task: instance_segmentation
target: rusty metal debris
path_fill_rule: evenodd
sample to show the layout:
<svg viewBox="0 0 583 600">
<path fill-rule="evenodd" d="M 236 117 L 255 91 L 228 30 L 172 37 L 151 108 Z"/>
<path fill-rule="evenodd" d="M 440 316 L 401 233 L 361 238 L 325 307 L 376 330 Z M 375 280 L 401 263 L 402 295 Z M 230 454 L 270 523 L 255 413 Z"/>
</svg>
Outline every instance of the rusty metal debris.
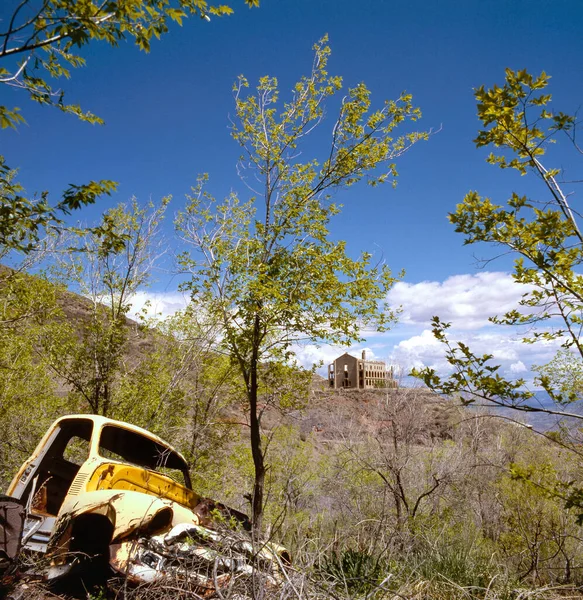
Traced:
<svg viewBox="0 0 583 600">
<path fill-rule="evenodd" d="M 108 567 L 134 584 L 150 584 L 178 578 L 201 597 L 221 596 L 220 589 L 230 589 L 261 571 L 264 585 L 272 588 L 281 582 L 281 564 L 289 559 L 285 549 L 267 544 L 256 551 L 243 532 L 251 527 L 246 516 L 219 503 L 201 497 L 192 489 L 187 464 L 184 458 L 168 444 L 146 430 L 124 423 L 97 416 L 80 415 L 60 418 L 48 431 L 29 460 L 25 462 L 8 489 L 11 498 L 4 503 L 6 515 L 0 538 L 0 561 L 3 541 L 11 561 L 18 553 L 21 544 L 29 550 L 45 554 L 51 563 L 45 575 L 48 581 L 55 581 L 83 568 Z"/>
<path fill-rule="evenodd" d="M 266 552 L 261 559 L 255 556 L 250 542 L 234 532 L 214 532 L 196 525 L 179 524 L 171 529 L 169 533 L 124 542 L 111 546 L 111 564 L 116 571 L 135 583 L 158 583 L 167 580 L 187 580 L 191 588 L 195 589 L 197 594 L 205 597 L 214 595 L 217 589 L 231 588 L 237 583 L 244 583 L 254 575 L 254 568 L 260 568 L 266 587 L 276 588 L 280 582 L 275 556 L 268 557 Z M 260 565 L 255 564 L 259 560 Z"/>
</svg>

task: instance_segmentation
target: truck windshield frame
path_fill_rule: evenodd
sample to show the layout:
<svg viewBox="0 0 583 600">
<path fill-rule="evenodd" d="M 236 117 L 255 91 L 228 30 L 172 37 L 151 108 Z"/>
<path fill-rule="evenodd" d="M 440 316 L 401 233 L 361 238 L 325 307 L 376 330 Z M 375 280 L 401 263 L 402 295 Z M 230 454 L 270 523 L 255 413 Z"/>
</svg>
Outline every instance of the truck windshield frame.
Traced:
<svg viewBox="0 0 583 600">
<path fill-rule="evenodd" d="M 161 473 L 170 477 L 181 485 L 191 489 L 191 483 L 187 464 L 181 456 L 170 447 L 162 444 L 158 441 L 131 430 L 112 424 L 105 424 L 100 431 L 97 450 L 99 455 L 104 458 L 127 463 Z"/>
</svg>

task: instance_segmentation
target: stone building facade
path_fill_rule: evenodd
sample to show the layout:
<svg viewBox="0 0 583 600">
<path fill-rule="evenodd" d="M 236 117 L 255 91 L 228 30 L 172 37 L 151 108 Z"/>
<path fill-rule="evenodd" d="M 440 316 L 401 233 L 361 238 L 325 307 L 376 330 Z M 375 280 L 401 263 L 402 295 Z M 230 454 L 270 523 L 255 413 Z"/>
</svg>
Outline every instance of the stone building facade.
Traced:
<svg viewBox="0 0 583 600">
<path fill-rule="evenodd" d="M 398 386 L 393 377 L 393 372 L 392 368 L 387 369 L 385 362 L 376 360 L 366 360 L 366 351 L 362 351 L 362 358 L 359 359 L 347 353 L 345 353 L 336 359 L 328 367 L 328 379 L 330 387 L 336 389 L 371 389 L 394 388 Z"/>
</svg>

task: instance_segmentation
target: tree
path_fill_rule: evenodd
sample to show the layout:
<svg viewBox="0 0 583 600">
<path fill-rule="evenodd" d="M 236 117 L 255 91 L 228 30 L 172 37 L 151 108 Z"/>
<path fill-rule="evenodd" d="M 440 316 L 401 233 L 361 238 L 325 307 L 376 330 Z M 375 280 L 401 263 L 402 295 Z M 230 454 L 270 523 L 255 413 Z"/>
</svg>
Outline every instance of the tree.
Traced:
<svg viewBox="0 0 583 600">
<path fill-rule="evenodd" d="M 146 0 L 128 1 L 106 0 L 100 3 L 89 0 L 13 0 L 11 15 L 3 24 L 0 33 L 0 83 L 24 91 L 34 101 L 44 105 L 50 105 L 90 123 L 104 123 L 100 118 L 78 106 L 64 103 L 64 90 L 53 88 L 49 79 L 70 78 L 70 69 L 85 65 L 85 59 L 77 53 L 90 42 L 100 41 L 116 46 L 125 39 L 133 39 L 140 50 L 149 51 L 151 38 L 158 38 L 167 32 L 171 21 L 181 24 L 188 16 L 228 15 L 233 12 L 229 5 L 209 6 L 205 0 Z M 46 191 L 40 198 L 24 198 L 22 187 L 14 181 L 15 173 L 0 155 L 0 247 L 25 252 L 33 250 L 43 230 L 63 227 L 63 220 L 71 211 L 95 202 L 99 196 L 111 194 L 117 185 L 109 180 L 92 181 L 82 185 L 72 185 L 64 192 L 62 200 L 50 205 Z M 0 105 L 0 128 L 14 128 L 23 123 L 24 119 L 19 108 Z M 248 6 L 258 6 L 258 0 L 244 0 Z M 119 245 L 123 243 L 123 239 L 112 237 L 112 243 Z M 111 225 L 96 233 L 111 233 L 112 229 Z"/>
<path fill-rule="evenodd" d="M 44 357 L 38 353 L 41 340 L 50 327 L 49 323 L 61 313 L 57 298 L 61 290 L 41 276 L 32 276 L 15 269 L 0 267 L 0 373 L 0 486 L 7 485 L 15 471 L 30 454 L 52 420 L 58 416 L 64 402 L 56 395 L 55 382 L 51 379 Z"/>
<path fill-rule="evenodd" d="M 500 366 L 492 363 L 492 355 L 476 355 L 465 343 L 449 341 L 447 334 L 448 325 L 433 317 L 433 334 L 446 346 L 446 358 L 454 372 L 445 379 L 433 369 L 427 368 L 412 372 L 437 393 L 457 396 L 465 405 L 480 401 L 524 412 L 540 412 L 582 420 L 583 415 L 563 408 L 580 398 L 579 375 L 583 366 L 583 345 L 580 338 L 583 321 L 583 275 L 579 272 L 583 258 L 583 238 L 579 224 L 580 214 L 571 208 L 570 193 L 564 190 L 569 183 L 562 179 L 560 169 L 546 167 L 542 161 L 549 146 L 562 133 L 577 152 L 581 152 L 576 139 L 577 123 L 574 117 L 547 109 L 552 95 L 543 93 L 550 79 L 544 72 L 535 78 L 524 70 L 516 72 L 506 69 L 506 84 L 488 89 L 482 87 L 477 90 L 478 114 L 484 126 L 475 141 L 478 147 L 490 146 L 497 150 L 488 156 L 488 162 L 504 169 L 516 169 L 521 175 L 534 174 L 540 181 L 546 196 L 541 202 L 513 192 L 505 205 L 499 205 L 470 191 L 449 217 L 458 232 L 464 234 L 466 244 L 485 242 L 502 248 L 516 256 L 513 274 L 514 282 L 528 286 L 520 302 L 520 308 L 489 319 L 494 323 L 512 326 L 529 326 L 528 333 L 522 341 L 529 344 L 554 343 L 559 345 L 559 352 L 548 365 L 535 366 L 534 385 L 542 388 L 558 406 L 549 407 L 533 401 L 535 393 L 527 389 L 524 379 L 510 380 L 499 373 Z M 583 520 L 583 491 L 569 479 L 547 488 L 544 493 L 563 500 L 566 509 L 576 508 Z M 572 445 L 562 433 L 547 437 L 578 455 L 577 444 Z"/>
<path fill-rule="evenodd" d="M 130 204 L 121 204 L 105 213 L 104 219 L 112 223 L 114 236 L 123 234 L 125 242 L 122 248 L 112 248 L 107 237 L 97 235 L 94 231 L 84 234 L 81 245 L 82 252 L 66 254 L 60 263 L 64 276 L 86 300 L 88 307 L 87 314 L 79 319 L 79 323 L 55 323 L 55 335 L 47 335 L 43 347 L 49 357 L 52 369 L 71 389 L 72 398 L 81 409 L 106 416 L 116 416 L 116 394 L 131 330 L 126 318 L 133 296 L 148 283 L 154 263 L 158 257 L 162 240 L 157 236 L 169 199 L 165 199 L 157 206 L 152 204 L 142 208 L 134 198 Z"/>
<path fill-rule="evenodd" d="M 466 475 L 467 452 L 462 443 L 453 443 L 451 439 L 454 428 L 449 421 L 457 421 L 456 409 L 444 402 L 432 403 L 421 388 L 391 390 L 372 415 L 367 415 L 367 421 L 372 424 L 349 432 L 339 446 L 340 472 L 345 471 L 354 482 L 344 484 L 346 488 L 353 487 L 360 491 L 353 493 L 361 504 L 361 509 L 374 530 L 370 538 L 383 545 L 383 531 L 388 531 L 393 539 L 391 544 L 401 552 L 409 545 L 415 532 L 428 523 L 424 519 L 437 512 L 441 498 Z M 368 481 L 368 485 L 361 485 L 361 481 Z M 339 474 L 338 479 L 347 477 Z"/>
<path fill-rule="evenodd" d="M 28 199 L 24 195 L 24 189 L 16 180 L 16 171 L 8 167 L 3 156 L 0 156 L 0 197 L 2 201 L 0 205 L 0 258 L 12 251 L 18 251 L 26 254 L 37 251 L 44 233 L 57 234 L 64 229 L 64 218 L 74 210 L 93 203 L 102 195 L 109 195 L 117 188 L 116 183 L 108 180 L 94 181 L 81 185 L 71 185 L 64 191 L 62 200 L 53 205 L 49 204 L 48 193 L 44 191 L 39 198 Z M 122 249 L 124 241 L 123 235 L 113 235 L 114 224 L 106 218 L 101 226 L 90 229 L 94 234 L 108 239 L 112 248 Z"/>
<path fill-rule="evenodd" d="M 63 91 L 53 89 L 46 78 L 70 78 L 70 68 L 77 68 L 85 64 L 85 59 L 76 53 L 84 46 L 95 41 L 102 41 L 114 46 L 127 39 L 133 39 L 140 50 L 149 51 L 152 38 L 159 38 L 168 31 L 170 22 L 181 24 L 188 16 L 195 15 L 208 18 L 208 14 L 218 16 L 231 14 L 233 10 L 227 5 L 213 6 L 202 0 L 140 0 L 131 2 L 79 0 L 20 0 L 14 3 L 11 17 L 6 20 L 6 28 L 0 31 L 0 58 L 6 66 L 0 67 L 0 83 L 28 92 L 31 99 L 42 104 L 49 104 L 89 122 L 98 123 L 102 121 L 93 114 L 85 112 L 77 105 L 68 105 L 63 102 Z M 18 109 L 9 109 L 5 106 L 0 106 L 0 124 L 2 128 L 15 126 L 24 121 Z M 258 6 L 258 0 L 244 0 L 248 6 Z"/>
<path fill-rule="evenodd" d="M 553 391 L 555 398 L 559 403 L 564 404 L 579 401 L 583 398 L 583 361 L 578 357 L 576 353 L 567 348 L 562 348 L 557 351 L 555 356 L 549 363 L 542 365 L 533 365 L 532 369 L 538 373 L 538 379 L 545 382 L 546 386 Z"/>
<path fill-rule="evenodd" d="M 563 348 L 555 361 L 572 361 L 572 372 L 580 371 L 583 359 L 583 346 L 580 337 L 583 320 L 583 276 L 579 272 L 583 257 L 583 239 L 578 222 L 579 214 L 571 209 L 569 195 L 559 169 L 546 167 L 542 160 L 550 144 L 561 134 L 567 137 L 578 152 L 575 117 L 548 110 L 552 95 L 543 93 L 550 79 L 544 72 L 536 78 L 525 71 L 516 72 L 506 69 L 506 84 L 488 89 L 481 87 L 476 92 L 478 115 L 484 126 L 475 141 L 477 147 L 491 146 L 496 150 L 487 157 L 488 162 L 503 169 L 515 169 L 522 175 L 533 174 L 539 178 L 547 197 L 540 202 L 513 192 L 505 205 L 498 205 L 474 192 L 469 192 L 449 217 L 456 231 L 465 235 L 465 244 L 484 242 L 500 247 L 516 256 L 513 274 L 514 282 L 528 286 L 520 302 L 521 308 L 490 319 L 494 323 L 515 326 L 529 326 L 531 332 L 522 340 L 527 343 L 556 342 Z M 527 412 L 548 412 L 559 415 L 583 418 L 576 414 L 539 406 L 529 402 L 534 394 L 524 388 L 525 380 L 508 380 L 499 374 L 499 366 L 491 364 L 492 355 L 476 356 L 466 344 L 449 342 L 447 335 L 448 324 L 435 317 L 433 323 L 435 336 L 446 345 L 446 357 L 454 372 L 449 378 L 443 379 L 432 369 L 413 372 L 433 389 L 444 394 L 460 394 L 466 404 L 481 400 Z M 549 375 L 545 367 L 539 367 L 535 381 L 557 402 L 564 404 L 576 399 L 577 394 L 557 384 L 557 378 Z"/>
<path fill-rule="evenodd" d="M 232 125 L 232 134 L 243 150 L 239 170 L 254 195 L 244 202 L 234 193 L 219 203 L 206 191 L 207 176 L 200 178 L 176 224 L 182 239 L 193 247 L 195 254 L 183 253 L 180 264 L 193 276 L 186 286 L 209 313 L 218 317 L 223 327 L 219 347 L 229 355 L 244 380 L 249 411 L 251 446 L 254 464 L 253 517 L 255 535 L 261 531 L 265 466 L 261 437 L 259 394 L 263 364 L 291 359 L 293 344 L 306 340 L 347 343 L 359 340 L 367 326 L 385 330 L 395 317 L 384 300 L 395 279 L 383 261 L 374 262 L 370 252 L 351 259 L 344 241 L 332 241 L 328 225 L 341 208 L 332 202 L 332 193 L 365 179 L 372 186 L 397 178 L 395 160 L 428 133 L 415 131 L 392 137 L 397 126 L 419 119 L 420 111 L 413 107 L 411 95 L 403 94 L 376 111 L 371 110 L 370 91 L 361 82 L 343 97 L 324 160 L 299 160 L 300 152 L 307 135 L 323 122 L 326 102 L 341 90 L 342 79 L 326 72 L 330 50 L 325 37 L 314 46 L 315 56 L 311 72 L 295 85 L 291 99 L 279 106 L 279 85 L 274 77 L 262 77 L 254 93 L 248 93 L 249 82 L 241 76 L 234 88 L 237 121 Z M 257 188 L 245 175 L 252 172 Z"/>
<path fill-rule="evenodd" d="M 147 428 L 169 438 L 173 438 L 189 464 L 194 487 L 202 494 L 207 494 L 210 487 L 210 480 L 220 479 L 219 483 L 224 487 L 224 480 L 216 475 L 227 451 L 228 440 L 232 441 L 233 431 L 239 428 L 224 417 L 224 411 L 230 405 L 241 402 L 241 384 L 239 375 L 233 371 L 227 357 L 214 351 L 218 325 L 209 319 L 202 308 L 191 303 L 185 308 L 162 320 L 152 318 L 146 322 L 148 335 L 153 337 L 153 350 L 129 379 L 130 388 L 126 405 L 130 414 L 145 413 L 140 421 Z M 155 402 L 142 403 L 136 408 L 136 399 L 144 396 L 141 389 L 145 384 L 154 390 Z M 181 422 L 177 428 L 176 418 L 181 409 Z M 138 387 L 137 394 L 131 387 Z M 151 390 L 146 396 L 152 397 Z"/>
<path fill-rule="evenodd" d="M 494 495 L 500 508 L 498 541 L 501 554 L 519 575 L 520 579 L 531 579 L 535 584 L 564 583 L 580 580 L 579 567 L 581 558 L 582 542 L 580 535 L 580 519 L 575 511 L 565 506 L 564 497 L 558 492 L 563 482 L 577 476 L 580 471 L 579 458 L 573 454 L 565 453 L 547 441 L 536 444 L 528 444 L 519 451 L 508 472 L 499 477 Z"/>
</svg>

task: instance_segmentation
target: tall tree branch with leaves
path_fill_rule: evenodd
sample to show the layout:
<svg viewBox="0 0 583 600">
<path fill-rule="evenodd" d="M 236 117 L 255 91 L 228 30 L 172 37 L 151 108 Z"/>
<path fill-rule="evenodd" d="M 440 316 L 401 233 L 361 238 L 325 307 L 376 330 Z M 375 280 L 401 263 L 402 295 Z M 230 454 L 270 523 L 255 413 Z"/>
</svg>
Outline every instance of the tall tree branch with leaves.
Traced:
<svg viewBox="0 0 583 600">
<path fill-rule="evenodd" d="M 187 287 L 208 312 L 219 317 L 222 325 L 221 345 L 243 377 L 248 402 L 251 443 L 254 465 L 253 518 L 256 535 L 262 530 L 263 490 L 266 466 L 261 437 L 259 395 L 262 366 L 269 361 L 287 361 L 293 356 L 292 345 L 306 340 L 348 344 L 361 339 L 364 328 L 386 329 L 395 318 L 384 299 L 395 280 L 387 266 L 366 252 L 356 259 L 349 257 L 345 242 L 330 240 L 329 224 L 342 208 L 331 200 L 333 192 L 365 180 L 372 186 L 397 179 L 395 160 L 419 141 L 427 139 L 428 132 L 414 131 L 395 136 L 396 128 L 421 117 L 408 93 L 372 111 L 369 91 L 363 83 L 349 90 L 342 100 L 324 160 L 300 160 L 302 145 L 309 133 L 324 122 L 326 103 L 341 91 L 342 79 L 326 72 L 330 50 L 325 37 L 314 46 L 315 57 L 310 74 L 298 80 L 289 102 L 280 103 L 278 83 L 274 77 L 262 77 L 255 91 L 250 93 L 248 81 L 241 76 L 235 86 L 236 119 L 232 125 L 232 134 L 243 150 L 238 169 L 254 196 L 244 202 L 234 192 L 220 203 L 206 191 L 207 176 L 200 178 L 176 224 L 182 239 L 193 247 L 193 253 L 185 252 L 181 258 L 182 267 L 193 275 Z"/>
<path fill-rule="evenodd" d="M 70 69 L 85 65 L 85 59 L 77 53 L 83 46 L 95 41 L 102 41 L 114 46 L 127 39 L 133 39 L 140 50 L 149 51 L 151 39 L 167 34 L 171 21 L 180 24 L 189 16 L 198 15 L 202 17 L 228 15 L 234 11 L 227 5 L 210 5 L 204 0 L 150 0 L 130 1 L 106 0 L 95 2 L 91 0 L 11 0 L 12 10 L 8 9 L 9 17 L 3 21 L 0 33 L 0 59 L 4 65 L 0 69 L 0 83 L 23 90 L 36 102 L 51 105 L 93 123 L 102 123 L 101 119 L 75 105 L 65 104 L 63 89 L 54 90 L 47 79 L 70 78 Z M 19 110 L 1 106 L 0 111 L 0 123 L 3 128 L 24 122 Z M 248 6 L 258 6 L 258 0 L 244 0 Z"/>
<path fill-rule="evenodd" d="M 228 15 L 234 11 L 227 5 L 210 5 L 204 0 L 102 0 L 6 0 L 3 12 L 8 16 L 0 21 L 0 83 L 23 91 L 34 101 L 44 105 L 50 105 L 90 123 L 103 124 L 102 119 L 78 106 L 64 102 L 64 90 L 52 88 L 50 79 L 70 79 L 71 69 L 85 66 L 85 59 L 77 53 L 89 43 L 100 41 L 116 47 L 121 41 L 132 39 L 141 50 L 149 51 L 151 40 L 167 33 L 172 20 L 179 24 L 189 16 Z M 63 227 L 65 218 L 71 211 L 94 203 L 100 196 L 109 195 L 116 189 L 116 183 L 109 180 L 92 181 L 87 184 L 69 186 L 58 203 L 50 204 L 46 192 L 35 198 L 25 198 L 23 188 L 15 180 L 15 171 L 7 165 L 4 157 L 0 155 L 0 248 L 31 253 L 45 229 L 58 230 Z M 15 128 L 26 121 L 19 108 L 0 105 L 0 129 Z M 113 227 L 110 222 L 94 233 L 108 235 L 114 244 L 121 246 L 124 240 L 113 236 Z M 248 6 L 258 6 L 258 0 L 244 0 Z"/>
<path fill-rule="evenodd" d="M 125 243 L 122 249 L 111 248 L 107 237 L 86 233 L 81 240 L 82 252 L 66 254 L 60 261 L 61 276 L 83 296 L 87 299 L 88 313 L 80 327 L 67 323 L 56 323 L 54 335 L 48 335 L 42 347 L 53 371 L 70 389 L 71 397 L 82 410 L 106 416 L 120 416 L 116 410 L 116 394 L 124 367 L 123 361 L 130 331 L 126 318 L 133 296 L 147 285 L 155 262 L 164 251 L 158 234 L 170 198 L 163 199 L 159 205 L 150 204 L 142 208 L 134 198 L 129 204 L 122 204 L 106 212 L 103 218 L 115 224 L 114 234 L 124 234 Z"/>
<path fill-rule="evenodd" d="M 522 341 L 529 344 L 556 342 L 563 348 L 556 358 L 562 364 L 560 373 L 546 366 L 540 367 L 534 381 L 547 392 L 555 402 L 564 405 L 577 399 L 580 390 L 564 385 L 569 379 L 565 371 L 580 372 L 583 359 L 583 346 L 580 340 L 583 323 L 583 275 L 579 272 L 583 258 L 583 240 L 578 222 L 579 213 L 571 207 L 572 200 L 558 169 L 545 166 L 543 158 L 550 144 L 561 134 L 578 150 L 575 139 L 577 124 L 574 117 L 550 110 L 551 95 L 544 92 L 550 78 L 544 73 L 535 78 L 524 70 L 516 72 L 506 69 L 506 84 L 488 89 L 481 87 L 476 92 L 478 115 L 484 126 L 475 141 L 478 147 L 490 146 L 496 150 L 488 156 L 488 162 L 503 169 L 516 169 L 521 175 L 534 174 L 541 181 L 546 197 L 541 202 L 513 192 L 505 205 L 499 205 L 470 191 L 449 217 L 456 231 L 465 235 L 465 244 L 484 242 L 504 248 L 516 256 L 513 275 L 514 281 L 525 286 L 519 309 L 490 319 L 493 323 L 529 327 L 530 331 Z M 414 373 L 433 389 L 444 394 L 460 394 L 466 404 L 481 400 L 527 412 L 545 412 L 583 419 L 575 413 L 540 406 L 532 402 L 533 392 L 524 389 L 524 380 L 509 380 L 499 373 L 500 366 L 493 364 L 491 355 L 477 356 L 465 344 L 451 342 L 447 336 L 448 325 L 435 316 L 433 329 L 435 336 L 447 346 L 446 357 L 454 372 L 447 380 L 428 368 Z"/>
</svg>

